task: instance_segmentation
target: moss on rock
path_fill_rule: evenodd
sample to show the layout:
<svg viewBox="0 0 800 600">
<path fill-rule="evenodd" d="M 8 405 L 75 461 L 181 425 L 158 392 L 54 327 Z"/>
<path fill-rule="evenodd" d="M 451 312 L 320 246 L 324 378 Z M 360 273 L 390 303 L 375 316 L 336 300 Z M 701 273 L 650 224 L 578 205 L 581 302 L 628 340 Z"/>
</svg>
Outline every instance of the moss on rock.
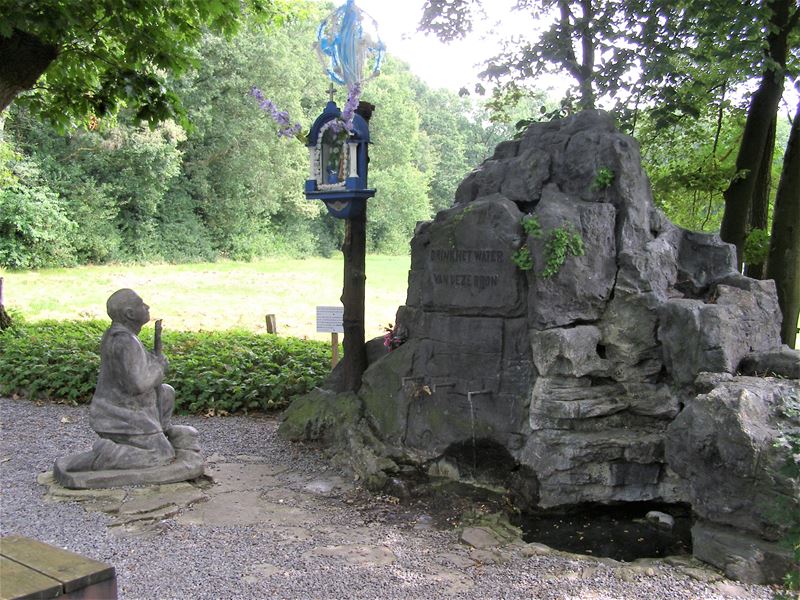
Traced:
<svg viewBox="0 0 800 600">
<path fill-rule="evenodd" d="M 336 442 L 345 430 L 355 426 L 362 416 L 363 406 L 359 398 L 351 392 L 337 394 L 328 390 L 316 389 L 311 392 L 295 399 L 284 413 L 282 422 L 277 432 L 285 438 L 294 441 L 315 441 L 331 444 Z"/>
<path fill-rule="evenodd" d="M 405 431 L 406 423 L 407 403 L 397 396 L 402 390 L 403 378 L 410 373 L 417 344 L 417 341 L 404 344 L 384 357 L 366 371 L 359 394 L 363 401 L 366 411 L 382 436 L 390 443 L 399 443 L 400 438 Z"/>
</svg>

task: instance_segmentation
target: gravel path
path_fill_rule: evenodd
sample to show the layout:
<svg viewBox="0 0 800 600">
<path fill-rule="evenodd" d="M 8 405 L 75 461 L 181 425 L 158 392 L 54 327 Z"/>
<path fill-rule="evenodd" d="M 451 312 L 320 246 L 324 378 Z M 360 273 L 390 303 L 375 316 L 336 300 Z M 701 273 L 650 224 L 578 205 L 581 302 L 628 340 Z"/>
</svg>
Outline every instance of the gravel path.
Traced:
<svg viewBox="0 0 800 600">
<path fill-rule="evenodd" d="M 458 541 L 457 532 L 415 528 L 410 524 L 383 522 L 354 502 L 355 493 L 315 497 L 317 522 L 305 529 L 272 523 L 221 525 L 188 522 L 178 517 L 165 519 L 155 528 L 137 533 L 109 527 L 111 516 L 89 511 L 76 502 L 45 502 L 45 488 L 36 481 L 37 475 L 50 470 L 55 457 L 88 449 L 95 437 L 88 425 L 87 408 L 0 398 L 0 533 L 25 535 L 116 566 L 120 599 L 394 598 L 528 598 L 661 599 L 772 598 L 770 587 L 745 586 L 725 580 L 715 583 L 701 583 L 669 565 L 658 566 L 653 576 L 642 572 L 631 575 L 592 561 L 559 555 L 527 556 L 518 549 L 503 553 L 500 562 L 483 561 Z M 289 444 L 277 436 L 275 420 L 249 417 L 205 418 L 177 418 L 177 422 L 196 426 L 206 455 L 224 455 L 230 463 L 256 461 L 310 477 L 332 471 L 310 448 Z M 381 550 L 360 561 L 343 559 L 340 548 Z"/>
</svg>

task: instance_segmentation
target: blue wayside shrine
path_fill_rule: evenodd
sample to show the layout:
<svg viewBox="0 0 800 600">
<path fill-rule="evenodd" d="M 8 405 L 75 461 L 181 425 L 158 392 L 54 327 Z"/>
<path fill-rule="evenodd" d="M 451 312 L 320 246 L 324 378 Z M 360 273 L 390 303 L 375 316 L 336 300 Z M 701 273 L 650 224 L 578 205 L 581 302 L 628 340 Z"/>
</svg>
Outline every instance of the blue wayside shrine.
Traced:
<svg viewBox="0 0 800 600">
<path fill-rule="evenodd" d="M 343 219 L 349 219 L 362 214 L 367 200 L 375 195 L 376 189 L 368 189 L 368 159 L 369 129 L 367 121 L 357 113 L 352 116 L 352 123 L 349 131 L 342 126 L 342 116 L 341 111 L 334 102 L 330 101 L 311 127 L 308 137 L 309 165 L 309 176 L 305 184 L 305 194 L 307 199 L 323 201 L 332 216 Z"/>
<path fill-rule="evenodd" d="M 344 277 L 342 297 L 344 341 L 343 379 L 340 391 L 358 391 L 367 364 L 364 321 L 367 200 L 376 195 L 376 190 L 368 188 L 368 148 L 370 141 L 369 122 L 376 105 L 360 100 L 363 84 L 379 74 L 385 48 L 377 33 L 377 22 L 355 5 L 354 0 L 348 0 L 320 23 L 315 47 L 324 71 L 331 81 L 330 100 L 315 121 L 307 135 L 302 135 L 300 123 L 292 124 L 287 112 L 282 111 L 255 86 L 250 92 L 259 102 L 260 107 L 277 123 L 279 137 L 302 139 L 307 144 L 309 155 L 309 175 L 305 182 L 304 191 L 307 200 L 322 200 L 331 216 L 345 220 L 342 250 L 344 257 Z M 348 98 L 341 110 L 333 100 L 335 92 L 334 83 L 348 88 Z"/>
<path fill-rule="evenodd" d="M 368 149 L 370 137 L 368 124 L 375 106 L 360 100 L 363 83 L 378 75 L 385 49 L 377 33 L 377 23 L 354 4 L 354 0 L 348 0 L 322 21 L 318 29 L 316 46 L 318 57 L 331 82 L 330 99 L 322 113 L 314 122 L 307 137 L 309 156 L 309 176 L 305 183 L 306 199 L 323 200 L 331 216 L 345 220 L 343 245 L 344 275 L 342 296 L 344 341 L 343 377 L 337 391 L 356 391 L 360 388 L 363 374 L 367 366 L 364 319 L 367 200 L 376 194 L 376 189 L 368 189 Z M 348 97 L 341 111 L 334 101 L 334 84 L 347 86 Z"/>
</svg>

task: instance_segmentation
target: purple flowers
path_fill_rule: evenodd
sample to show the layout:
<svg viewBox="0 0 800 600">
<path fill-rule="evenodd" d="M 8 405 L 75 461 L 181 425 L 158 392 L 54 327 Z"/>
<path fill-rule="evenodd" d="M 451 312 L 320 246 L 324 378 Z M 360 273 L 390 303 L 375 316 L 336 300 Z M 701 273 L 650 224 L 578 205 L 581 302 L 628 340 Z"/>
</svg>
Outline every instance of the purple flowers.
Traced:
<svg viewBox="0 0 800 600">
<path fill-rule="evenodd" d="M 361 94 L 360 84 L 356 83 L 348 86 L 349 91 L 347 100 L 341 113 L 341 117 L 330 124 L 330 130 L 337 135 L 345 131 L 349 134 L 353 134 L 353 122 L 356 110 L 358 106 Z"/>
<path fill-rule="evenodd" d="M 278 136 L 288 138 L 295 137 L 305 142 L 305 137 L 301 132 L 302 128 L 299 123 L 292 124 L 288 112 L 279 110 L 277 106 L 269 99 L 265 97 L 262 91 L 254 85 L 249 93 L 259 102 L 259 107 L 271 117 L 278 127 Z M 353 121 L 359 102 L 361 94 L 361 87 L 359 83 L 348 85 L 348 97 L 339 119 L 330 124 L 330 129 L 337 135 L 345 131 L 349 134 L 353 134 Z"/>
<path fill-rule="evenodd" d="M 298 137 L 302 128 L 299 123 L 291 124 L 290 118 L 288 112 L 279 110 L 275 104 L 264 96 L 261 90 L 254 86 L 251 90 L 251 94 L 259 103 L 260 108 L 269 114 L 278 126 L 278 136 L 289 138 L 294 137 Z"/>
<path fill-rule="evenodd" d="M 388 327 L 384 327 L 384 345 L 388 350 L 390 352 L 402 345 L 406 340 L 407 336 L 402 332 L 398 326 L 389 324 Z"/>
<path fill-rule="evenodd" d="M 355 112 L 358 106 L 361 94 L 361 87 L 359 83 L 355 83 L 348 86 L 349 89 L 348 98 L 342 111 L 341 116 L 341 120 L 343 121 L 344 127 L 348 132 L 352 132 L 353 122 Z"/>
</svg>

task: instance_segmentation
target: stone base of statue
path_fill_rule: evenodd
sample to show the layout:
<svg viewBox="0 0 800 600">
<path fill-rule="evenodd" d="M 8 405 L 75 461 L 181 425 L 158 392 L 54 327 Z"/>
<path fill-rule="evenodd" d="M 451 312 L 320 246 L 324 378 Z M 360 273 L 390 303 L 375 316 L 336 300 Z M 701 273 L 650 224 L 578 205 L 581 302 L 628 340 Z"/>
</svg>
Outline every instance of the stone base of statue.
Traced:
<svg viewBox="0 0 800 600">
<path fill-rule="evenodd" d="M 137 485 L 174 483 L 198 478 L 203 474 L 204 464 L 198 443 L 196 429 L 188 426 L 173 426 L 165 434 L 157 434 L 167 445 L 156 450 L 133 446 L 129 443 L 121 444 L 106 438 L 99 439 L 90 451 L 70 455 L 56 459 L 53 473 L 57 482 L 65 487 L 73 489 L 91 489 Z M 141 466 L 143 463 L 155 466 Z M 118 468 L 109 468 L 113 464 Z"/>
</svg>

